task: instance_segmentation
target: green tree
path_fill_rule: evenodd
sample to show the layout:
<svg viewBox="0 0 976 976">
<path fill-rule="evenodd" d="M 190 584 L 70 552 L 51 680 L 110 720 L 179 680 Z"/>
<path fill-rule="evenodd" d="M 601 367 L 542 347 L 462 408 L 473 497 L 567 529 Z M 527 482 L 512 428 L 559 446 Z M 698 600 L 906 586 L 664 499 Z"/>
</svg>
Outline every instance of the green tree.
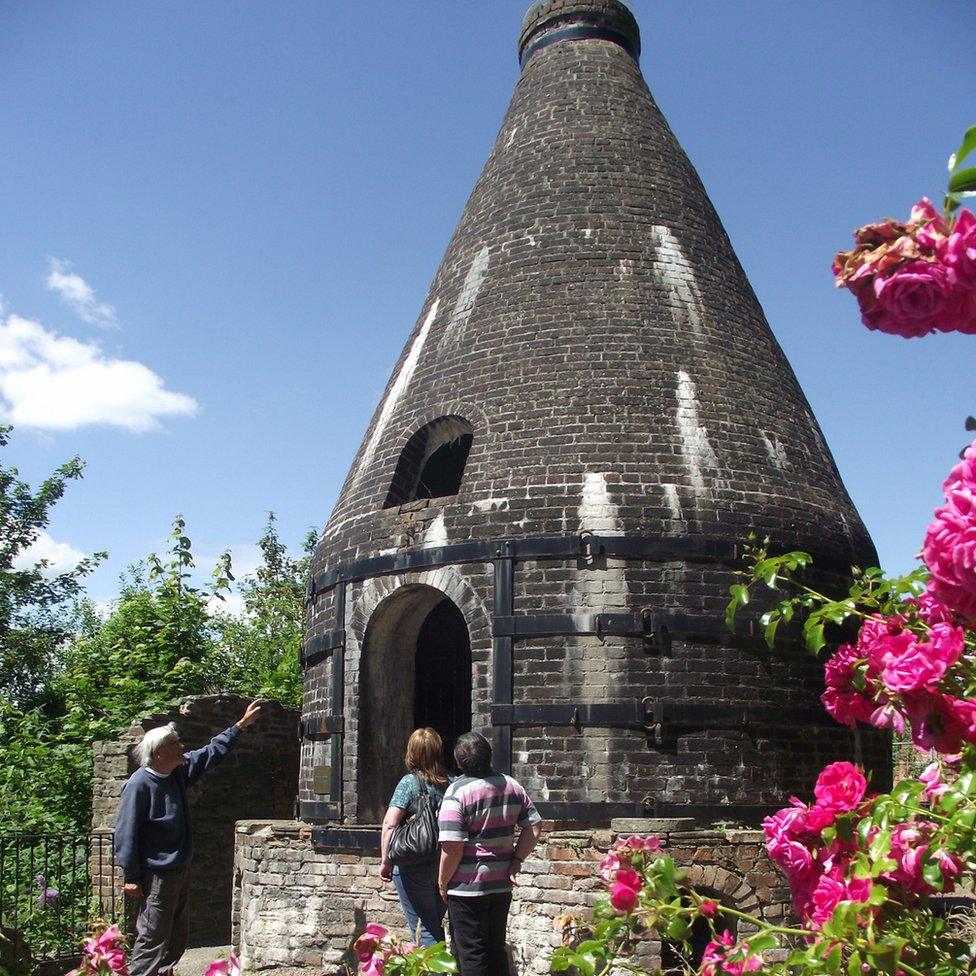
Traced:
<svg viewBox="0 0 976 976">
<path fill-rule="evenodd" d="M 59 649 L 69 637 L 76 623 L 75 603 L 82 589 L 82 581 L 106 555 L 100 552 L 81 560 L 75 569 L 51 575 L 49 563 L 44 559 L 29 567 L 14 565 L 48 524 L 52 508 L 63 495 L 69 481 L 81 479 L 84 463 L 75 456 L 60 467 L 35 490 L 20 479 L 17 468 L 0 465 L 0 686 L 4 700 L 25 710 L 42 705 L 49 706 L 47 677 L 55 665 Z M 7 447 L 11 428 L 0 424 L 0 447 Z"/>
<path fill-rule="evenodd" d="M 177 515 L 170 537 L 170 548 L 163 559 L 153 552 L 145 562 L 131 569 L 109 618 L 90 626 L 64 651 L 62 669 L 56 679 L 59 695 L 66 709 L 65 732 L 67 738 L 88 741 L 113 736 L 140 715 L 170 707 L 181 697 L 230 688 L 213 688 L 209 663 L 214 651 L 217 630 L 207 607 L 214 596 L 221 597 L 232 581 L 229 553 L 220 556 L 209 587 L 194 586 L 191 581 L 194 561 L 184 519 Z"/>
<path fill-rule="evenodd" d="M 290 557 L 278 535 L 275 514 L 270 511 L 264 533 L 259 541 L 263 561 L 254 574 L 244 579 L 239 586 L 244 603 L 244 612 L 239 616 L 220 614 L 217 621 L 219 636 L 210 668 L 229 689 L 245 695 L 275 699 L 290 707 L 299 707 L 301 703 L 302 681 L 299 659 L 305 619 L 304 598 L 316 533 L 311 530 L 303 543 L 303 555 L 297 558 Z"/>
</svg>

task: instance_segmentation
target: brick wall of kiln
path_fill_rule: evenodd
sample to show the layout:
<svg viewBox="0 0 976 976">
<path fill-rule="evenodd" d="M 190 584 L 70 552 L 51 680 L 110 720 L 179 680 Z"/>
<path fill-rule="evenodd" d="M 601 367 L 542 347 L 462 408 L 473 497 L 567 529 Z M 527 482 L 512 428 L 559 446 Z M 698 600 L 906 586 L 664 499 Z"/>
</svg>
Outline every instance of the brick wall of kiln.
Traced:
<svg viewBox="0 0 976 976">
<path fill-rule="evenodd" d="M 884 787 L 889 762 L 887 737 L 834 725 L 817 728 L 787 727 L 746 730 L 683 731 L 655 745 L 639 730 L 556 727 L 517 729 L 512 737 L 513 772 L 538 800 L 638 802 L 644 798 L 677 803 L 779 804 L 784 796 L 806 793 L 825 764 L 854 756 L 875 770 L 876 781 Z M 775 652 L 674 641 L 669 656 L 646 655 L 641 641 L 632 638 L 550 637 L 515 642 L 513 701 L 533 704 L 653 699 L 657 701 L 740 705 L 758 700 L 803 708 L 816 701 L 823 687 L 822 667 L 807 651 L 789 643 Z M 364 691 L 381 695 L 385 688 L 364 689 L 362 652 L 368 622 L 379 603 L 402 587 L 419 584 L 435 587 L 454 599 L 468 622 L 473 662 L 473 727 L 490 734 L 492 569 L 488 564 L 374 578 L 348 587 L 346 609 L 344 788 L 344 817 L 349 822 L 376 822 L 359 804 L 360 726 L 378 717 L 362 704 Z M 515 574 L 515 612 L 636 612 L 648 604 L 665 611 L 688 612 L 690 598 L 696 611 L 721 620 L 732 572 L 729 567 L 610 562 L 593 568 L 574 562 L 518 563 Z M 305 714 L 328 712 L 332 659 L 309 671 L 305 685 Z M 313 635 L 334 628 L 334 606 L 328 593 L 315 605 Z M 389 796 L 401 771 L 402 741 L 391 741 L 384 788 Z M 413 675 L 393 666 L 377 673 L 372 680 L 386 686 L 412 681 Z M 309 771 L 315 763 L 307 751 L 299 798 L 316 800 Z M 329 762 L 328 743 L 305 741 L 305 750 L 320 749 L 320 762 Z"/>
<path fill-rule="evenodd" d="M 190 945 L 220 945 L 229 942 L 230 931 L 235 821 L 247 817 L 279 818 L 292 816 L 298 772 L 297 712 L 270 701 L 264 704 L 258 721 L 241 735 L 227 759 L 203 778 L 188 793 L 194 836 L 194 889 L 191 895 Z M 134 723 L 119 739 L 94 743 L 93 833 L 107 838 L 103 843 L 93 845 L 93 892 L 96 898 L 119 888 L 120 878 L 111 879 L 112 862 L 108 854 L 119 799 L 125 781 L 137 765 L 131 751 L 149 729 L 174 721 L 187 749 L 199 748 L 240 718 L 249 700 L 236 695 L 188 697 L 175 711 L 149 716 Z"/>
<path fill-rule="evenodd" d="M 652 97 L 627 42 L 563 36 L 525 61 L 504 121 L 359 448 L 313 558 L 313 578 L 368 559 L 468 543 L 599 534 L 732 548 L 753 533 L 771 536 L 775 550 L 810 550 L 840 586 L 846 566 L 876 561 L 871 541 L 845 489 L 812 411 L 762 312 L 701 181 Z M 835 759 L 860 757 L 883 784 L 889 764 L 885 735 L 804 726 L 781 715 L 779 728 L 692 730 L 650 748 L 639 731 L 554 727 L 514 732 L 512 771 L 529 782 L 539 799 L 709 804 L 780 802 L 784 794 L 808 792 L 821 765 Z M 587 637 L 517 641 L 515 647 L 515 703 L 621 703 L 651 697 L 662 703 L 817 708 L 823 680 L 817 662 L 800 651 L 770 656 L 758 635 L 751 646 L 734 648 L 676 640 L 670 659 L 645 657 L 639 640 Z M 655 611 L 696 615 L 713 625 L 723 618 L 733 567 L 685 559 L 668 562 L 516 565 L 515 614 Z M 462 583 L 458 604 L 468 622 L 474 660 L 474 725 L 488 726 L 491 657 L 485 620 L 492 603 L 489 568 L 484 564 L 348 583 L 345 621 L 335 620 L 334 589 L 314 593 L 306 628 L 309 641 L 343 629 L 346 633 L 342 813 L 348 823 L 362 817 L 360 750 L 369 695 L 383 697 L 390 673 L 364 683 L 361 652 L 371 588 Z M 453 496 L 387 507 L 402 452 L 425 426 L 447 417 L 463 418 L 474 435 L 458 492 Z M 619 38 L 637 40 L 633 15 L 615 0 L 552 0 L 533 7 L 523 35 L 577 23 L 609 25 Z M 329 662 L 308 672 L 304 718 L 331 718 Z M 300 799 L 313 803 L 312 780 L 329 763 L 326 742 L 305 743 Z"/>
<path fill-rule="evenodd" d="M 351 945 L 369 920 L 380 922 L 408 936 L 395 890 L 378 879 L 378 858 L 349 850 L 313 851 L 309 826 L 295 822 L 244 822 L 237 825 L 234 906 L 234 939 L 246 972 L 272 970 L 279 976 L 292 972 L 339 976 L 343 962 L 352 962 Z M 581 826 L 570 829 L 549 829 L 533 857 L 526 861 L 510 914 L 508 941 L 517 976 L 542 976 L 549 973 L 548 959 L 561 938 L 554 922 L 558 916 L 586 912 L 602 889 L 596 874 L 599 862 L 617 836 L 655 831 L 694 885 L 730 906 L 777 920 L 788 915 L 789 891 L 782 878 L 766 856 L 760 832 L 751 830 L 687 830 L 681 822 L 621 821 L 612 829 Z M 651 965 L 658 964 L 660 945 L 652 942 L 645 945 L 644 959 Z"/>
</svg>

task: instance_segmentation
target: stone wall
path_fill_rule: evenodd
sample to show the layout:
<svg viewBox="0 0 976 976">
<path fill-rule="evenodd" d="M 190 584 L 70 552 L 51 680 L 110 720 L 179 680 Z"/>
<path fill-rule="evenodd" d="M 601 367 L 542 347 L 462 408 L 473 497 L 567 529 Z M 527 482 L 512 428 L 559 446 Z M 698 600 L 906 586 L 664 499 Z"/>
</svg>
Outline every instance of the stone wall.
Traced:
<svg viewBox="0 0 976 976">
<path fill-rule="evenodd" d="M 297 737 L 298 712 L 272 702 L 264 704 L 258 721 L 242 734 L 227 760 L 190 790 L 189 798 L 194 834 L 194 892 L 191 896 L 190 945 L 220 945 L 229 942 L 235 820 L 247 817 L 283 818 L 291 816 L 297 787 L 299 745 Z M 147 730 L 173 721 L 188 749 L 199 748 L 242 716 L 249 699 L 234 695 L 189 697 L 173 712 L 152 715 L 136 721 L 118 740 L 94 743 L 93 831 L 97 836 L 111 834 L 121 789 L 136 764 L 131 752 Z M 93 893 L 104 900 L 106 891 L 118 890 L 119 878 L 112 879 L 114 866 L 110 856 L 92 860 Z"/>
<path fill-rule="evenodd" d="M 351 946 L 368 921 L 381 921 L 407 936 L 400 906 L 392 886 L 381 883 L 377 856 L 350 848 L 313 851 L 310 826 L 297 822 L 244 821 L 237 824 L 233 937 L 246 972 L 272 970 L 277 974 L 310 972 L 339 976 L 343 962 L 354 963 Z M 556 917 L 586 911 L 602 889 L 597 876 L 598 864 L 617 836 L 656 833 L 695 886 L 727 905 L 771 919 L 786 917 L 790 894 L 784 880 L 766 856 L 761 832 L 753 830 L 692 830 L 688 821 L 620 820 L 608 827 L 576 826 L 568 829 L 547 822 L 542 843 L 524 865 L 523 882 L 515 891 L 508 932 L 513 971 L 518 976 L 541 976 L 548 973 L 550 952 L 560 943 Z M 651 967 L 661 965 L 661 944 L 647 943 L 645 960 Z M 350 828 L 348 835 L 370 833 L 364 828 Z"/>
</svg>

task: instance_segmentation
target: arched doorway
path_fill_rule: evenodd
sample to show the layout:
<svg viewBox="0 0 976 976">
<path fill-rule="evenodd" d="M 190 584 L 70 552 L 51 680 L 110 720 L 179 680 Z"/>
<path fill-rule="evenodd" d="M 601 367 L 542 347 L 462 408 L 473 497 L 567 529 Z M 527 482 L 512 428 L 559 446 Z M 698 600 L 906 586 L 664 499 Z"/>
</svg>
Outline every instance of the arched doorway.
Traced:
<svg viewBox="0 0 976 976">
<path fill-rule="evenodd" d="M 461 611 L 442 591 L 427 585 L 411 584 L 397 590 L 376 607 L 367 625 L 360 669 L 358 721 L 359 743 L 358 784 L 358 818 L 361 823 L 379 823 L 397 781 L 403 773 L 403 755 L 408 736 L 415 727 L 429 726 L 437 730 L 450 750 L 457 736 L 470 729 L 472 672 L 469 631 Z"/>
<path fill-rule="evenodd" d="M 428 726 L 436 729 L 443 739 L 445 747 L 445 764 L 453 771 L 453 750 L 457 737 L 471 729 L 471 654 L 467 625 L 459 609 L 450 599 L 445 598 L 430 611 L 423 623 L 418 636 L 415 659 L 414 704 L 414 728 Z"/>
</svg>

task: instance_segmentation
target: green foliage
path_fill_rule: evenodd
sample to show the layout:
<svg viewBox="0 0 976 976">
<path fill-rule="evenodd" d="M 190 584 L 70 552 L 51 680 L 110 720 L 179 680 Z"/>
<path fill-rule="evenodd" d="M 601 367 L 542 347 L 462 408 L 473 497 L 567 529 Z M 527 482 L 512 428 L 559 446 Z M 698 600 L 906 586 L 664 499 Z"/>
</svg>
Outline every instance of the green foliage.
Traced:
<svg viewBox="0 0 976 976">
<path fill-rule="evenodd" d="M 226 553 L 219 560 L 213 584 L 204 590 L 190 584 L 194 562 L 184 520 L 178 515 L 172 526 L 170 550 L 162 558 L 155 553 L 132 570 L 111 613 L 103 622 L 87 617 L 85 631 L 62 650 L 62 667 L 53 681 L 57 697 L 63 703 L 65 735 L 84 742 L 114 736 L 137 716 L 170 708 L 182 696 L 209 692 L 207 660 L 213 652 L 216 630 L 207 606 L 213 597 L 230 586 L 229 557 Z"/>
<path fill-rule="evenodd" d="M 81 479 L 84 465 L 76 456 L 60 467 L 35 490 L 19 478 L 17 468 L 0 465 L 0 688 L 6 701 L 26 709 L 45 704 L 45 678 L 72 626 L 71 602 L 80 594 L 82 581 L 106 554 L 98 553 L 81 561 L 73 570 L 55 575 L 45 572 L 50 568 L 45 560 L 26 568 L 17 562 L 48 524 L 51 509 L 63 495 L 69 481 Z M 0 425 L 0 447 L 8 446 L 11 427 Z"/>
<path fill-rule="evenodd" d="M 726 613 L 726 623 L 734 630 L 737 610 L 749 604 L 753 589 L 760 586 L 784 595 L 774 607 L 761 615 L 760 620 L 767 645 L 773 649 L 780 624 L 802 619 L 802 635 L 808 649 L 816 655 L 827 645 L 830 627 L 839 628 L 851 619 L 861 620 L 872 614 L 891 615 L 903 610 L 905 600 L 923 593 L 928 577 L 927 570 L 921 566 L 906 576 L 889 578 L 878 568 L 863 569 L 851 567 L 852 582 L 846 594 L 836 600 L 817 591 L 803 583 L 802 573 L 812 562 L 811 555 L 799 551 L 773 556 L 768 553 L 769 539 L 758 542 L 755 536 L 750 536 L 745 552 L 747 568 L 737 574 L 741 581 L 730 587 L 730 600 Z"/>
<path fill-rule="evenodd" d="M 945 199 L 944 208 L 948 214 L 958 209 L 965 198 L 976 195 L 976 168 L 971 167 L 963 168 L 963 164 L 966 159 L 976 148 L 976 125 L 967 130 L 959 149 L 949 157 L 948 168 L 950 175 L 948 189 Z"/>
<path fill-rule="evenodd" d="M 216 618 L 217 638 L 207 666 L 215 681 L 224 682 L 240 694 L 278 700 L 288 707 L 301 706 L 302 680 L 299 659 L 304 627 L 304 604 L 306 584 L 316 537 L 311 531 L 304 542 L 302 557 L 295 559 L 289 556 L 277 533 L 274 512 L 269 514 L 264 533 L 259 541 L 263 562 L 254 576 L 243 581 L 239 587 L 244 603 L 244 614 L 237 617 L 221 613 Z"/>
</svg>

